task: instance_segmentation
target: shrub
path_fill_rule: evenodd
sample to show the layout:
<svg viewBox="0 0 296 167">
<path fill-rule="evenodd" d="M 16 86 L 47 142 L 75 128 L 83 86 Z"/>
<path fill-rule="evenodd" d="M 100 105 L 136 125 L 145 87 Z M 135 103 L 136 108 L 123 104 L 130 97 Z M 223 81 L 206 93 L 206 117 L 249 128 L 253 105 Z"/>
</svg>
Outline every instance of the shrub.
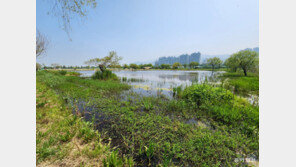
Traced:
<svg viewBox="0 0 296 167">
<path fill-rule="evenodd" d="M 205 84 L 196 84 L 186 88 L 185 89 L 182 95 L 183 98 L 188 101 L 194 103 L 198 106 L 205 104 L 212 105 L 212 104 L 216 104 L 231 103 L 231 102 L 233 99 L 233 95 L 230 91 L 220 87 L 213 87 L 209 85 Z"/>
<path fill-rule="evenodd" d="M 97 71 L 92 75 L 92 79 L 106 80 L 111 79 L 116 80 L 118 79 L 116 75 L 117 74 L 112 73 L 112 71 L 106 70 L 102 72 L 101 71 Z"/>
<path fill-rule="evenodd" d="M 67 74 L 67 71 L 63 70 L 57 71 L 60 73 L 58 74 L 65 75 Z"/>
</svg>

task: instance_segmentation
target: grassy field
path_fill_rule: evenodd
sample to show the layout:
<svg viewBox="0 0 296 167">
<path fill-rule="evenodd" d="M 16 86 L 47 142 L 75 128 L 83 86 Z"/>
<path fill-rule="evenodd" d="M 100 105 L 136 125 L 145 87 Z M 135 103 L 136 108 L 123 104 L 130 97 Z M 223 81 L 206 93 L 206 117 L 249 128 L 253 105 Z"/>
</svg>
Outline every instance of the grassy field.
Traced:
<svg viewBox="0 0 296 167">
<path fill-rule="evenodd" d="M 247 159 L 251 157 L 259 158 L 259 108 L 250 104 L 245 100 L 233 94 L 229 91 L 221 87 L 215 87 L 205 84 L 191 86 L 179 92 L 178 99 L 167 99 L 163 97 L 143 97 L 127 91 L 130 87 L 117 81 L 108 81 L 88 79 L 44 71 L 37 71 L 37 165 L 50 162 L 57 163 L 67 162 L 65 160 L 71 160 L 76 163 L 102 164 L 104 159 L 106 164 L 118 164 L 116 166 L 232 166 L 247 166 L 258 162 L 247 163 Z M 39 96 L 40 92 L 49 92 L 49 95 Z M 80 143 L 80 149 L 75 149 L 75 143 Z M 55 101 L 47 100 L 50 96 L 54 97 Z M 101 151 L 96 151 L 97 147 L 91 145 L 98 145 Z M 78 154 L 81 159 L 74 157 Z M 43 96 L 48 97 L 42 101 Z M 48 108 L 51 104 L 54 108 Z M 67 144 L 71 146 L 68 150 Z M 64 109 L 65 105 L 69 110 Z"/>
<path fill-rule="evenodd" d="M 241 72 L 234 73 L 230 72 L 226 72 L 228 73 L 224 73 L 221 77 L 225 81 L 225 88 L 232 90 L 236 93 L 235 94 L 246 96 L 247 95 L 255 95 L 259 96 L 259 78 L 258 74 L 250 73 L 246 76 Z"/>
</svg>

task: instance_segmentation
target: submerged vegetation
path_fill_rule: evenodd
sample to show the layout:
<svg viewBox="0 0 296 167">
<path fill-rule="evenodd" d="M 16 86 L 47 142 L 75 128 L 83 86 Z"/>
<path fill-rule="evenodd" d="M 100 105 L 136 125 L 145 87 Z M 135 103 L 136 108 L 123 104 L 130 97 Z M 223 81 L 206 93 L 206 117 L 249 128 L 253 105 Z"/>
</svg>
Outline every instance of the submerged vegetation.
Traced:
<svg viewBox="0 0 296 167">
<path fill-rule="evenodd" d="M 37 90 L 46 88 L 57 98 L 63 99 L 62 108 L 66 106 L 72 110 L 73 115 L 69 112 L 63 113 L 64 109 L 48 110 L 42 113 L 53 112 L 60 113 L 57 117 L 69 121 L 75 118 L 78 123 L 65 124 L 68 129 L 62 132 L 56 130 L 56 134 L 61 134 L 65 137 L 57 137 L 52 133 L 46 133 L 47 137 L 38 134 L 45 128 L 38 128 L 42 124 L 38 120 L 44 118 L 38 108 L 46 105 L 45 100 L 41 106 L 37 96 L 37 118 L 37 149 L 42 148 L 44 144 L 38 140 L 60 139 L 69 144 L 76 137 L 85 144 L 100 143 L 103 151 L 92 152 L 90 158 L 96 159 L 105 166 L 248 166 L 246 159 L 251 158 L 259 159 L 259 108 L 252 105 L 246 100 L 235 95 L 230 91 L 219 85 L 214 86 L 206 83 L 199 85 L 195 84 L 184 89 L 175 88 L 176 99 L 168 99 L 162 96 L 147 97 L 128 91 L 131 86 L 114 80 L 99 80 L 63 75 L 46 71 L 37 71 Z M 43 154 L 37 150 L 37 162 L 41 163 L 50 157 L 60 158 L 56 154 L 42 158 Z M 62 130 L 64 125 L 57 122 L 55 127 Z M 85 151 L 93 151 L 94 146 L 89 146 Z M 49 148 L 48 150 L 58 148 L 58 144 Z M 83 130 L 82 125 L 89 124 Z M 93 130 L 93 136 L 87 133 Z M 64 154 L 68 158 L 72 154 Z"/>
</svg>

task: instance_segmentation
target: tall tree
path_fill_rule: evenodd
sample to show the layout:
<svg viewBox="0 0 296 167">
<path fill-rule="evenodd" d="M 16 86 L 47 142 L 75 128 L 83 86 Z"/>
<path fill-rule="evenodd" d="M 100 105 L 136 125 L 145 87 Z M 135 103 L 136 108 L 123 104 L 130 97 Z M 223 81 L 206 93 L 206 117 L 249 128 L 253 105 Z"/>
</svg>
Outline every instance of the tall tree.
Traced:
<svg viewBox="0 0 296 167">
<path fill-rule="evenodd" d="M 223 62 L 220 58 L 216 57 L 211 58 L 207 59 L 207 63 L 212 66 L 212 70 L 214 70 L 216 66 L 217 67 L 218 66 L 219 67 Z"/>
<path fill-rule="evenodd" d="M 182 66 L 181 65 L 179 62 L 178 62 L 177 62 L 173 64 L 172 67 L 173 69 L 177 69 Z"/>
<path fill-rule="evenodd" d="M 128 66 L 133 69 L 138 69 L 140 67 L 136 64 L 133 63 Z"/>
<path fill-rule="evenodd" d="M 200 64 L 197 62 L 191 62 L 189 65 L 190 68 L 195 68 Z"/>
<path fill-rule="evenodd" d="M 226 61 L 224 62 L 225 66 L 226 66 L 232 70 L 230 71 L 236 72 L 239 67 L 239 63 L 237 59 L 237 53 L 232 54 L 227 60 L 226 58 Z"/>
<path fill-rule="evenodd" d="M 244 71 L 244 75 L 247 76 L 247 72 L 259 67 L 259 56 L 258 52 L 248 50 L 239 51 L 239 52 L 235 54 L 234 55 L 236 62 L 240 68 Z"/>
<path fill-rule="evenodd" d="M 171 65 L 167 64 L 161 64 L 160 68 L 163 69 L 170 69 L 171 67 Z"/>
<path fill-rule="evenodd" d="M 126 64 L 124 64 L 123 67 L 124 69 L 128 69 L 130 67 Z"/>
<path fill-rule="evenodd" d="M 106 69 L 106 67 L 114 66 L 118 66 L 119 65 L 119 61 L 122 60 L 122 57 L 117 56 L 117 53 L 115 51 L 111 51 L 110 53 L 109 51 L 109 55 L 103 58 L 97 58 L 91 59 L 85 62 L 85 64 L 90 65 L 94 65 L 99 67 L 102 72 L 104 72 Z"/>
</svg>

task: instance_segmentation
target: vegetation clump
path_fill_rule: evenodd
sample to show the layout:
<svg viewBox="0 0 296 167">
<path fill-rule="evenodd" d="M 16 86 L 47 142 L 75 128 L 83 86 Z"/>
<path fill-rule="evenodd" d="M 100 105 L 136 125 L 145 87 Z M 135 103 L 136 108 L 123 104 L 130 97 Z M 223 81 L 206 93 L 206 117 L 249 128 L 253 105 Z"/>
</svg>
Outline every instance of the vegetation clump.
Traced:
<svg viewBox="0 0 296 167">
<path fill-rule="evenodd" d="M 112 73 L 112 71 L 108 70 L 104 70 L 106 71 L 101 72 L 103 71 L 96 71 L 91 77 L 92 79 L 107 80 L 109 79 L 114 80 L 118 80 L 118 76 L 117 78 L 116 74 Z"/>
<path fill-rule="evenodd" d="M 231 103 L 234 97 L 232 93 L 229 91 L 223 88 L 219 87 L 214 87 L 210 85 L 206 84 L 196 84 L 186 88 L 182 94 L 183 94 L 183 98 L 184 98 L 188 101 L 197 105 L 198 106 L 205 104 L 207 105 L 220 104 L 227 104 Z"/>
</svg>

